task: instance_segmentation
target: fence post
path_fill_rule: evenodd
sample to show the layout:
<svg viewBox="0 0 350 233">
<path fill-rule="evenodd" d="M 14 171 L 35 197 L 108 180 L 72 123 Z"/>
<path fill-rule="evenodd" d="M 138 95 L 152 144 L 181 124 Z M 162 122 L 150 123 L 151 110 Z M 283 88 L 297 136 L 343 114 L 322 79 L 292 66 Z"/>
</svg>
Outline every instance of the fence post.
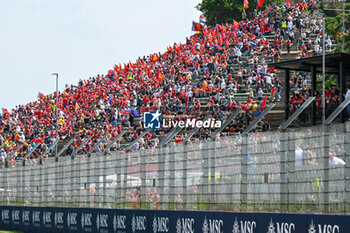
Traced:
<svg viewBox="0 0 350 233">
<path fill-rule="evenodd" d="M 322 132 L 323 138 L 323 149 L 324 153 L 323 163 L 324 179 L 323 183 L 324 185 L 323 208 L 324 206 L 323 211 L 327 213 L 328 211 L 329 213 L 329 180 L 330 176 L 329 167 L 330 169 L 329 162 L 329 133 L 328 126 L 324 126 L 324 131 Z"/>
<path fill-rule="evenodd" d="M 77 160 L 73 159 L 75 157 L 72 157 L 71 161 L 69 161 L 70 163 L 70 179 L 69 177 L 70 183 L 70 187 L 69 185 L 70 189 L 69 191 L 70 197 L 70 202 L 71 200 L 70 206 L 74 206 L 75 200 L 74 194 L 75 178 L 74 180 L 75 176 L 75 172 L 74 172 L 76 168 L 75 165 L 75 161 Z"/>
<path fill-rule="evenodd" d="M 19 192 L 20 196 L 20 203 L 24 204 L 24 200 L 25 194 L 24 190 L 26 186 L 25 183 L 25 167 L 22 166 L 20 169 L 21 169 L 20 180 L 20 188 Z M 27 196 L 26 197 L 27 199 Z"/>
<path fill-rule="evenodd" d="M 130 152 L 125 152 L 127 153 L 124 153 L 125 158 L 124 167 L 123 190 L 123 196 L 122 194 L 123 200 L 123 208 L 125 208 L 127 203 L 126 202 L 127 198 L 126 200 L 126 193 L 128 188 L 127 186 L 128 172 L 129 160 L 129 156 Z"/>
<path fill-rule="evenodd" d="M 58 194 L 57 190 L 59 186 L 59 168 L 60 166 L 58 162 L 56 162 L 55 165 L 55 177 L 53 191 L 54 198 L 53 202 L 54 201 L 53 205 L 56 206 L 58 206 L 57 195 Z"/>
<path fill-rule="evenodd" d="M 85 183 L 84 187 L 86 190 L 86 202 L 88 203 L 86 203 L 88 207 L 92 207 L 91 202 L 91 191 L 90 187 L 91 181 L 91 156 L 87 156 L 86 167 L 87 165 L 87 174 L 86 185 Z"/>
<path fill-rule="evenodd" d="M 288 173 L 287 168 L 287 155 L 286 157 L 287 152 L 288 144 L 287 146 L 288 133 L 286 132 L 280 132 L 280 159 L 280 178 L 281 182 L 280 187 L 280 207 L 283 212 L 287 211 L 288 203 L 288 196 L 287 177 Z"/>
<path fill-rule="evenodd" d="M 6 179 L 7 175 L 6 174 L 7 168 L 3 168 L 2 171 L 2 178 L 3 176 L 2 182 L 3 180 L 2 184 L 4 192 L 3 191 L 2 198 L 2 202 L 3 206 L 5 204 L 6 196 L 6 192 L 7 188 L 6 185 L 7 187 L 6 183 L 7 177 Z"/>
<path fill-rule="evenodd" d="M 160 209 L 164 209 L 164 195 L 165 197 L 164 188 L 164 182 L 165 176 L 164 178 L 165 162 L 165 158 L 164 160 L 165 155 L 163 153 L 164 149 L 163 147 L 159 147 L 158 149 L 157 147 L 157 153 L 156 151 L 158 162 L 158 167 L 159 179 L 158 177 L 159 185 L 160 203 Z"/>
<path fill-rule="evenodd" d="M 204 146 L 203 160 L 202 163 L 203 168 L 202 191 L 201 189 L 202 201 L 200 210 L 208 210 L 209 208 L 209 166 L 209 148 L 208 143 L 205 142 L 201 144 Z"/>
<path fill-rule="evenodd" d="M 107 156 L 100 156 L 101 159 L 103 159 L 103 174 L 104 172 L 103 177 L 103 201 L 104 205 L 103 208 L 111 208 L 111 206 L 108 206 L 107 199 L 107 174 L 108 176 L 107 167 Z M 110 186 L 109 189 L 111 188 Z"/>
<path fill-rule="evenodd" d="M 172 145 L 168 147 L 169 155 L 168 157 L 169 161 L 169 168 L 170 172 L 169 181 L 169 202 L 170 202 L 168 206 L 169 206 L 170 209 L 176 209 L 177 205 L 176 201 L 175 200 L 175 157 L 174 148 Z M 178 199 L 177 201 L 179 201 Z"/>
<path fill-rule="evenodd" d="M 286 209 L 290 210 L 291 204 L 294 205 L 296 204 L 296 200 L 295 197 L 297 193 L 296 188 L 296 180 L 295 161 L 295 133 L 293 132 L 289 132 L 287 137 L 286 138 L 288 141 L 288 149 L 287 153 L 288 159 L 287 157 L 288 165 L 288 170 L 287 168 L 288 176 L 288 180 L 287 178 L 288 185 L 288 189 L 287 193 L 288 197 L 288 208 Z"/>
<path fill-rule="evenodd" d="M 121 170 L 122 162 L 121 156 L 118 156 L 116 153 L 115 158 L 115 162 L 117 178 L 116 200 L 117 208 L 119 208 L 121 207 L 120 203 L 122 199 L 121 197 L 122 191 L 122 182 L 121 177 L 122 179 L 122 174 Z"/>
<path fill-rule="evenodd" d="M 183 158 L 182 177 L 182 183 L 183 189 L 182 187 L 183 193 L 183 209 L 187 209 L 187 200 L 188 202 L 187 195 L 187 164 L 188 154 L 187 156 L 188 150 L 188 145 L 187 143 L 183 145 Z"/>
<path fill-rule="evenodd" d="M 48 177 L 47 168 L 46 170 L 47 163 L 45 163 L 41 168 L 43 175 L 42 173 L 41 179 L 43 179 L 42 196 L 42 203 L 45 207 L 47 205 L 47 201 L 48 187 Z"/>
<path fill-rule="evenodd" d="M 348 213 L 350 210 L 350 181 L 349 183 L 350 175 L 350 123 L 345 123 L 345 149 L 345 163 L 346 161 L 345 169 L 345 173 L 344 171 L 345 177 L 345 213 Z"/>
<path fill-rule="evenodd" d="M 247 205 L 248 201 L 247 198 L 248 198 L 247 194 L 248 174 L 248 134 L 245 134 L 240 137 L 242 138 L 241 145 L 241 178 L 240 191 L 241 207 L 241 211 L 247 210 Z"/>
<path fill-rule="evenodd" d="M 141 193 L 141 208 L 144 209 L 144 208 L 149 209 L 148 202 L 148 200 L 146 201 L 146 166 L 146 154 L 144 150 L 139 151 L 141 158 L 141 188 L 142 186 Z"/>
<path fill-rule="evenodd" d="M 212 210 L 213 209 L 211 205 L 217 203 L 215 199 L 216 195 L 216 184 L 215 177 L 216 170 L 215 168 L 216 164 L 215 157 L 216 149 L 216 145 L 217 141 L 211 141 L 213 142 L 208 142 L 209 148 L 208 153 L 209 151 L 210 165 L 210 177 L 211 175 L 210 182 L 210 210 Z"/>
<path fill-rule="evenodd" d="M 58 185 L 58 194 L 57 192 L 58 197 L 58 201 L 63 202 L 64 198 L 63 194 L 64 190 L 64 170 L 63 165 L 62 163 L 58 165 L 59 167 Z"/>
<path fill-rule="evenodd" d="M 17 180 L 16 185 L 17 185 L 16 189 L 17 191 L 16 196 L 16 200 L 14 200 L 18 203 L 20 203 L 21 192 L 22 186 L 23 188 L 22 179 L 22 169 L 23 167 L 16 166 L 18 167 L 14 168 L 18 171 L 15 173 L 16 177 L 16 182 Z"/>
<path fill-rule="evenodd" d="M 101 156 L 97 156 L 94 158 L 95 162 L 95 176 L 96 184 L 95 188 L 96 190 L 94 198 L 95 205 L 99 207 L 100 208 L 102 208 L 104 203 L 103 202 L 101 198 L 101 196 L 103 189 L 104 175 L 102 169 L 103 168 L 101 163 L 102 163 L 101 159 L 103 158 Z M 97 175 L 96 173 L 97 171 Z"/>
</svg>

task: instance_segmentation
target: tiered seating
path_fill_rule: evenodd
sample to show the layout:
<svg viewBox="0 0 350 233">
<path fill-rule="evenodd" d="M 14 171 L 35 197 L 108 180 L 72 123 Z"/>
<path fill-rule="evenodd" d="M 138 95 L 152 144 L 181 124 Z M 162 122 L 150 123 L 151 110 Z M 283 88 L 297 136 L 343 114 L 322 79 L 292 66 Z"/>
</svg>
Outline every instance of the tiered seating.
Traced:
<svg viewBox="0 0 350 233">
<path fill-rule="evenodd" d="M 49 145 L 55 141 L 55 109 L 59 108 L 59 139 L 76 137 L 76 141 L 69 150 L 71 151 L 77 148 L 86 137 L 93 136 L 92 140 L 81 150 L 81 154 L 89 151 L 94 143 L 107 132 L 112 136 L 107 140 L 112 140 L 123 130 L 129 131 L 114 149 L 118 150 L 135 139 L 143 131 L 142 124 L 142 112 L 147 111 L 159 110 L 163 116 L 185 114 L 197 118 L 203 118 L 207 113 L 218 119 L 224 118 L 237 109 L 243 109 L 243 115 L 228 127 L 231 134 L 239 132 L 258 112 L 252 113 L 253 103 L 247 103 L 249 88 L 254 91 L 253 101 L 257 102 L 260 111 L 263 100 L 258 100 L 256 90 L 260 86 L 268 103 L 272 93 L 267 89 L 266 76 L 270 76 L 272 71 L 268 72 L 266 64 L 275 60 L 282 51 L 273 46 L 274 37 L 280 37 L 279 32 L 281 28 L 269 28 L 276 16 L 287 18 L 292 10 L 305 8 L 302 3 L 286 7 L 289 9 L 282 15 L 278 16 L 278 7 L 273 5 L 263 12 L 255 19 L 250 19 L 240 22 L 239 26 L 230 24 L 213 27 L 206 27 L 201 33 L 191 36 L 185 44 L 174 44 L 163 54 L 153 54 L 123 66 L 117 65 L 105 75 L 100 75 L 81 82 L 76 86 L 69 87 L 62 93 L 58 93 L 59 99 L 59 105 L 55 106 L 56 93 L 45 96 L 40 95 L 39 101 L 19 106 L 10 113 L 4 112 L 1 118 L 2 123 L 0 127 L 2 134 L 1 143 L 4 149 L 3 156 L 9 155 L 19 145 L 23 145 L 23 149 L 18 152 L 19 157 L 32 149 L 35 144 L 40 143 L 45 146 L 40 147 L 33 156 L 38 157 L 45 149 Z M 137 148 L 154 148 L 168 129 L 149 132 L 139 144 Z M 246 84 L 247 76 L 235 77 L 240 70 L 245 70 L 257 79 L 250 84 Z M 239 87 L 236 92 L 228 88 L 230 81 Z M 222 106 L 218 95 L 228 101 Z M 194 135 L 194 137 L 205 138 L 211 136 L 209 131 L 205 136 Z M 209 109 L 208 105 L 211 97 L 214 102 Z M 238 43 L 242 43 L 241 51 L 237 51 Z M 272 80 L 273 85 L 277 81 L 275 76 Z M 265 37 L 269 45 L 262 42 Z M 258 24 L 261 31 L 255 31 Z M 198 100 L 201 105 L 197 111 Z M 238 60 L 235 56 L 242 53 Z M 224 80 L 225 87 L 220 86 Z M 214 88 L 207 82 L 212 82 Z M 252 62 L 254 55 L 256 60 Z M 106 146 L 107 142 L 100 146 Z"/>
</svg>

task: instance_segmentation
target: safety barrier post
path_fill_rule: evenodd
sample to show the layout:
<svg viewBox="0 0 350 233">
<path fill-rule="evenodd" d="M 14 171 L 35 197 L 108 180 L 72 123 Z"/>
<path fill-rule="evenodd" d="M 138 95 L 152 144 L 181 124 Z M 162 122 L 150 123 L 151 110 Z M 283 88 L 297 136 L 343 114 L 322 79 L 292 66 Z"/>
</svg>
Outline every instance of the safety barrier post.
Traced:
<svg viewBox="0 0 350 233">
<path fill-rule="evenodd" d="M 27 151 L 29 152 L 23 157 L 23 166 L 25 166 L 25 164 L 30 155 L 42 144 L 37 143 L 39 144 L 36 144 L 32 150 L 31 151 Z"/>
<path fill-rule="evenodd" d="M 220 128 L 214 131 L 214 133 L 212 133 L 211 140 L 214 141 L 216 136 L 224 129 L 230 124 L 232 120 L 238 116 L 241 111 L 239 108 L 238 110 L 237 110 L 229 115 L 227 119 L 223 122 Z"/>
<path fill-rule="evenodd" d="M 188 145 L 187 143 L 183 145 L 182 158 L 183 162 L 182 173 L 182 181 L 183 199 L 183 209 L 187 209 L 187 200 L 188 202 L 187 193 L 187 161 L 188 157 L 187 153 L 188 149 Z"/>
<path fill-rule="evenodd" d="M 204 142 L 203 143 L 203 157 L 202 166 L 203 172 L 202 187 L 201 191 L 202 199 L 202 203 L 201 210 L 208 210 L 209 208 L 210 203 L 208 202 L 210 201 L 209 196 L 209 178 L 210 180 L 209 173 L 209 147 L 208 143 Z"/>
<path fill-rule="evenodd" d="M 215 181 L 216 175 L 216 163 L 215 159 L 216 153 L 215 143 L 218 143 L 214 141 L 210 142 L 208 142 L 208 146 L 209 146 L 208 150 L 210 162 L 210 200 L 209 198 L 210 204 L 210 209 L 212 209 L 212 207 L 211 205 L 216 203 L 215 196 L 216 198 L 216 179 Z"/>
<path fill-rule="evenodd" d="M 329 212 L 330 205 L 329 200 L 329 185 L 330 173 L 329 168 L 330 170 L 329 161 L 329 128 L 326 126 L 324 126 L 324 129 L 322 133 L 323 137 L 322 136 L 323 142 L 323 156 L 324 154 L 323 163 L 323 172 L 324 170 L 323 178 L 324 178 L 323 182 L 324 186 L 323 201 L 323 210 L 325 213 Z"/>
<path fill-rule="evenodd" d="M 90 137 L 86 138 L 83 142 L 83 143 L 79 145 L 76 149 L 76 150 L 73 151 L 71 155 L 71 159 L 74 160 L 76 154 L 87 144 L 92 137 L 91 135 Z"/>
<path fill-rule="evenodd" d="M 131 150 L 134 145 L 142 138 L 151 130 L 149 129 L 146 130 L 139 135 L 138 138 L 137 138 L 132 142 L 125 148 L 125 152 L 126 150 L 127 152 Z"/>
<path fill-rule="evenodd" d="M 290 211 L 290 208 L 296 205 L 296 200 L 295 196 L 299 194 L 296 190 L 296 179 L 295 160 L 295 148 L 296 150 L 295 140 L 296 140 L 294 132 L 289 132 L 288 135 L 288 150 L 287 154 L 288 158 L 287 157 L 288 165 L 288 177 L 287 181 L 288 185 L 288 211 Z"/>
<path fill-rule="evenodd" d="M 59 156 L 73 143 L 75 139 L 73 137 L 68 143 L 64 145 L 64 146 L 57 154 L 56 156 L 55 154 L 55 161 L 58 162 Z"/>
<path fill-rule="evenodd" d="M 121 139 L 123 135 L 128 131 L 125 130 L 123 131 L 113 140 L 112 139 L 112 143 L 111 141 L 104 150 L 104 154 L 106 155 L 111 147 L 120 139 Z"/>
<path fill-rule="evenodd" d="M 18 146 L 14 152 L 9 156 L 5 158 L 5 167 L 8 168 L 9 159 L 10 161 L 13 157 L 14 160 L 16 156 L 16 154 L 23 146 L 24 145 L 19 145 L 21 146 Z"/>
<path fill-rule="evenodd" d="M 288 118 L 281 126 L 281 131 L 282 131 L 286 130 L 289 125 L 306 109 L 312 102 L 316 97 L 309 97 L 297 110 L 293 113 L 291 117 Z"/>
<path fill-rule="evenodd" d="M 185 138 L 183 142 L 183 145 L 189 144 L 188 143 L 191 138 L 200 128 L 198 127 L 194 127 L 190 132 Z M 211 117 L 211 115 L 207 115 L 204 119 L 203 121 L 205 121 Z"/>
<path fill-rule="evenodd" d="M 350 123 L 346 122 L 348 123 L 345 123 L 345 133 L 344 137 L 345 143 L 344 147 L 345 161 L 346 162 L 344 175 L 345 185 L 344 189 L 345 189 L 345 208 L 344 212 L 349 214 L 350 210 Z"/>
<path fill-rule="evenodd" d="M 119 209 L 120 207 L 120 203 L 122 200 L 121 196 L 122 192 L 122 171 L 121 173 L 122 160 L 121 155 L 117 156 L 119 155 L 115 154 L 115 160 L 116 176 L 117 174 L 116 181 L 116 191 L 115 189 L 116 197 L 116 203 L 118 207 Z"/>
<path fill-rule="evenodd" d="M 241 134 L 241 174 L 240 193 L 241 209 L 242 211 L 247 210 L 248 204 L 248 197 L 247 193 L 248 187 L 247 188 L 248 182 L 248 136 L 247 134 L 243 134 L 242 136 Z"/>
<path fill-rule="evenodd" d="M 175 151 L 174 146 L 170 146 L 165 149 L 167 150 L 168 148 L 168 157 L 170 174 L 169 179 L 169 188 L 170 202 L 168 206 L 171 209 L 176 209 L 177 203 L 175 203 L 175 194 L 176 196 L 175 189 L 175 158 L 176 154 L 173 152 Z"/>
<path fill-rule="evenodd" d="M 257 117 L 256 118 L 243 132 L 244 135 L 249 133 L 252 129 L 256 127 L 257 125 L 267 114 L 276 104 L 274 103 L 269 105 L 268 105 L 261 114 Z"/>
<path fill-rule="evenodd" d="M 123 208 L 126 208 L 126 201 L 127 201 L 126 197 L 126 193 L 128 189 L 127 183 L 128 179 L 128 172 L 129 162 L 130 152 L 126 152 L 125 154 L 124 152 L 124 175 L 123 180 L 124 178 L 123 183 L 123 196 L 122 194 L 123 200 Z"/>
<path fill-rule="evenodd" d="M 288 209 L 288 187 L 287 178 L 288 174 L 287 169 L 287 160 L 288 136 L 288 132 L 281 132 L 279 133 L 280 137 L 280 176 L 281 181 L 280 188 L 280 207 L 282 211 L 287 211 Z"/>
<path fill-rule="evenodd" d="M 39 160 L 39 164 L 42 165 L 42 161 L 43 159 L 49 152 L 51 150 L 57 145 L 58 141 L 57 139 L 49 148 L 47 148 L 45 152 L 40 156 Z"/>
<path fill-rule="evenodd" d="M 93 154 L 94 152 L 97 148 L 109 135 L 109 133 L 106 133 L 103 137 L 99 139 L 87 154 L 87 156 L 91 156 L 92 152 Z"/>
<path fill-rule="evenodd" d="M 142 209 L 147 209 L 146 192 L 146 156 L 147 156 L 144 150 L 142 150 L 139 152 L 141 159 L 141 188 L 142 186 L 141 193 L 141 205 Z"/>
<path fill-rule="evenodd" d="M 156 154 L 158 161 L 158 172 L 159 176 L 158 179 L 160 199 L 160 209 L 164 209 L 165 207 L 164 199 L 165 195 L 164 185 L 165 177 L 165 148 L 161 147 L 158 147 L 156 153 Z"/>
</svg>

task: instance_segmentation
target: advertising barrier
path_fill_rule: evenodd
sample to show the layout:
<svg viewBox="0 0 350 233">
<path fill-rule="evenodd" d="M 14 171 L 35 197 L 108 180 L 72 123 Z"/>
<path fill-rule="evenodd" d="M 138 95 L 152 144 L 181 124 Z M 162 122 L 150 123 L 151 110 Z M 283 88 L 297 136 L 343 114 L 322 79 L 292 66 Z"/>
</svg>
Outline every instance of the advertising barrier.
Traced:
<svg viewBox="0 0 350 233">
<path fill-rule="evenodd" d="M 145 210 L 110 209 L 84 208 L 56 207 L 34 207 L 12 206 L 0 206 L 1 221 L 0 230 L 14 230 L 29 233 L 70 232 L 116 233 L 139 233 L 143 232 L 154 233 L 267 233 L 299 233 L 303 232 L 308 233 L 336 233 L 349 232 L 350 228 L 350 215 L 303 214 L 264 213 L 222 212 L 207 211 Z"/>
</svg>

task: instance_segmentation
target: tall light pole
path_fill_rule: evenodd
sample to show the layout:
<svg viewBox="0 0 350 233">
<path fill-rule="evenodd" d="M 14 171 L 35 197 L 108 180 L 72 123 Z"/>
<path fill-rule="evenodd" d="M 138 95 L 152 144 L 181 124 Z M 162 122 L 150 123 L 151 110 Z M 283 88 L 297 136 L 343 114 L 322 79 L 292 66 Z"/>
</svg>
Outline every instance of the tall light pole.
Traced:
<svg viewBox="0 0 350 233">
<path fill-rule="evenodd" d="M 342 24 L 343 22 L 342 28 L 343 26 L 342 37 L 342 52 L 344 52 L 344 42 L 345 26 L 345 0 L 343 0 L 343 7 L 342 22 L 343 20 Z"/>
<path fill-rule="evenodd" d="M 58 73 L 52 73 L 52 75 L 56 76 L 56 105 L 55 109 L 56 121 L 56 141 L 58 141 Z M 56 144 L 55 149 L 55 157 L 57 157 L 57 154 L 58 144 Z"/>
<path fill-rule="evenodd" d="M 322 100 L 323 104 L 322 115 L 322 123 L 324 126 L 325 122 L 325 48 L 326 50 L 325 45 L 325 13 L 323 13 L 323 24 L 322 41 L 322 77 L 323 75 L 322 82 L 322 96 L 323 96 Z"/>
</svg>

